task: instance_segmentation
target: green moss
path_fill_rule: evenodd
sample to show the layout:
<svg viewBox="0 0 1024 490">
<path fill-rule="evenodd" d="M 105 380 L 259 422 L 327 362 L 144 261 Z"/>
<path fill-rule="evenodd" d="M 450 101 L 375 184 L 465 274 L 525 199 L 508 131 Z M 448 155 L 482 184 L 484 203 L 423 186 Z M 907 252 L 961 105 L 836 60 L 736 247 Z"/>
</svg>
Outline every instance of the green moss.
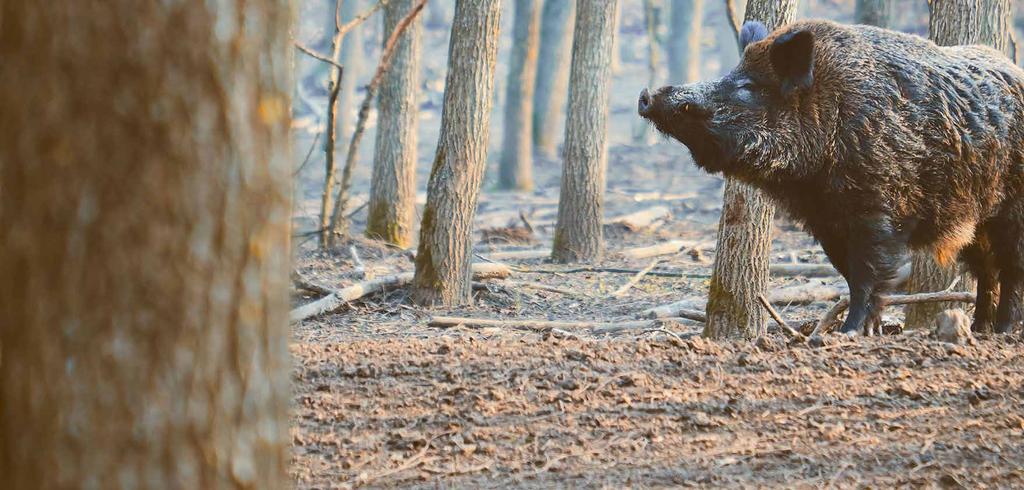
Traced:
<svg viewBox="0 0 1024 490">
<path fill-rule="evenodd" d="M 367 226 L 365 234 L 369 238 L 381 240 L 403 248 L 407 247 L 411 243 L 411 238 L 404 233 L 402 227 L 396 222 L 391 220 L 388 204 L 380 203 L 371 206 L 368 213 L 368 217 Z"/>
</svg>

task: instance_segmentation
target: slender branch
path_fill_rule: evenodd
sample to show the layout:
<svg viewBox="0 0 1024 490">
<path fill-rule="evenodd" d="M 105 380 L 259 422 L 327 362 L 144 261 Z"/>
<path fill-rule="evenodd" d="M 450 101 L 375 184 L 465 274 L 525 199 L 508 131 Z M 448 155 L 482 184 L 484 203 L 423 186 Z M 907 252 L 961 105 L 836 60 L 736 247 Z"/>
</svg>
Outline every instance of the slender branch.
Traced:
<svg viewBox="0 0 1024 490">
<path fill-rule="evenodd" d="M 361 14 L 358 15 L 346 24 L 338 26 L 340 23 L 340 15 L 336 13 L 336 22 L 337 32 L 343 36 L 358 25 L 363 22 L 383 7 L 387 5 L 390 0 L 381 0 Z M 338 5 L 342 2 L 339 0 Z"/>
<path fill-rule="evenodd" d="M 882 296 L 882 305 L 902 305 L 933 302 L 960 302 L 969 303 L 975 301 L 975 294 L 968 292 L 942 291 L 938 292 L 901 295 Z M 834 324 L 838 322 L 838 316 L 849 307 L 849 297 L 841 299 L 821 318 L 812 332 L 811 337 L 818 335 L 832 328 Z"/>
<path fill-rule="evenodd" d="M 805 339 L 805 338 L 802 334 L 791 327 L 775 309 L 763 294 L 759 294 L 757 298 L 759 302 L 766 310 L 779 326 L 785 332 L 795 339 L 801 341 Z"/>
<path fill-rule="evenodd" d="M 323 132 L 318 132 L 315 137 L 302 163 L 295 169 L 293 173 L 293 177 L 299 176 L 299 174 L 310 160 L 311 156 L 315 149 L 317 143 L 322 133 Z"/>
<path fill-rule="evenodd" d="M 423 9 L 428 0 L 420 0 L 410 11 L 407 15 L 398 22 L 386 42 L 375 74 L 366 88 L 366 95 L 359 110 L 356 128 L 349 145 L 338 196 L 331 219 L 331 237 L 340 234 L 342 224 L 344 220 L 341 218 L 348 203 L 348 191 L 360 141 L 365 130 L 366 122 L 373 99 L 382 78 L 388 68 L 393 57 L 398 40 L 403 33 L 412 23 L 415 18 Z"/>
<path fill-rule="evenodd" d="M 344 66 L 327 56 L 319 53 L 310 48 L 305 46 L 297 41 L 293 44 L 298 50 L 317 60 L 330 64 L 341 70 Z"/>
<path fill-rule="evenodd" d="M 738 48 L 739 50 L 740 36 L 740 25 L 737 16 L 734 0 L 725 0 L 726 13 L 729 25 L 734 35 Z"/>
</svg>

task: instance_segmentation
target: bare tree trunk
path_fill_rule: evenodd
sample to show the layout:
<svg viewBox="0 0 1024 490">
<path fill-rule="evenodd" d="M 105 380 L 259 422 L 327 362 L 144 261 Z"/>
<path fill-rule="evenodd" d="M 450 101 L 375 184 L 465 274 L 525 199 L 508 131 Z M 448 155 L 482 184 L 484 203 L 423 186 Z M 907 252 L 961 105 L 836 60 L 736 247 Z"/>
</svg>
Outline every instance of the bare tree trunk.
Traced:
<svg viewBox="0 0 1024 490">
<path fill-rule="evenodd" d="M 572 48 L 572 30 L 576 0 L 546 0 L 543 7 L 537 68 L 532 127 L 534 145 L 538 153 L 548 158 L 555 158 L 559 122 L 563 120 L 566 96 L 568 91 L 569 62 Z"/>
<path fill-rule="evenodd" d="M 723 209 L 718 231 L 716 254 L 709 290 L 707 309 L 707 321 L 703 334 L 712 338 L 753 338 L 766 332 L 765 314 L 757 299 L 766 290 L 769 274 L 769 259 L 774 206 L 756 189 L 731 179 L 726 184 Z M 746 7 L 745 20 L 761 20 L 770 31 L 795 19 L 797 0 L 750 0 Z"/>
<path fill-rule="evenodd" d="M 533 101 L 538 52 L 540 15 L 540 0 L 515 0 L 515 13 L 506 90 L 504 122 L 504 133 L 502 154 L 499 163 L 499 187 L 505 189 L 530 190 L 533 186 L 532 167 L 532 138 L 531 117 L 533 113 Z"/>
<path fill-rule="evenodd" d="M 404 248 L 412 244 L 415 206 L 415 178 L 417 158 L 417 124 L 422 21 L 417 17 L 398 39 L 390 66 L 383 76 L 378 97 L 378 124 L 366 233 L 368 237 L 380 239 Z M 406 16 L 413 6 L 413 0 L 393 0 L 384 7 L 384 41 L 389 38 L 399 22 Z"/>
<path fill-rule="evenodd" d="M 341 132 L 343 144 L 339 151 L 344 154 L 347 149 L 348 136 L 354 131 L 354 110 L 356 98 L 356 88 L 360 77 L 364 71 L 363 26 L 359 24 L 346 34 L 341 47 L 340 62 L 345 68 L 339 96 L 338 109 L 338 122 L 336 130 Z M 341 19 L 343 24 L 349 22 L 362 12 L 364 0 L 342 0 Z"/>
<path fill-rule="evenodd" d="M 611 59 L 611 63 L 610 67 L 613 74 L 618 74 L 621 70 L 621 47 L 619 37 L 619 32 L 621 29 L 621 20 L 622 16 L 621 9 L 621 3 L 616 1 L 615 6 L 615 10 L 613 16 L 613 29 Z"/>
<path fill-rule="evenodd" d="M 1009 0 L 931 0 L 929 26 L 931 39 L 940 45 L 986 44 L 1004 52 L 1009 50 L 1011 7 Z M 928 292 L 946 289 L 959 276 L 961 280 L 955 289 L 961 291 L 972 291 L 976 285 L 975 281 L 960 269 L 959 264 L 948 267 L 941 267 L 928 252 L 917 252 L 913 259 L 911 276 L 908 282 L 908 293 Z M 924 303 L 906 306 L 906 329 L 930 328 L 937 314 L 952 306 L 948 303 Z"/>
<path fill-rule="evenodd" d="M 321 202 L 320 225 L 320 248 L 327 249 L 330 245 L 330 226 L 336 180 L 336 163 L 339 150 L 337 143 L 339 134 L 348 136 L 352 131 L 352 107 L 356 82 L 361 66 L 362 42 L 361 26 L 357 26 L 337 40 L 337 28 L 354 19 L 359 13 L 360 0 L 334 0 L 341 4 L 330 10 L 331 14 L 327 20 L 329 25 L 328 32 L 334 33 L 334 40 L 341 43 L 333 42 L 331 59 L 338 61 L 345 69 L 341 70 L 332 65 L 323 63 L 324 69 L 329 70 L 329 92 L 325 126 L 326 137 L 324 145 L 325 157 L 325 177 Z M 342 142 L 340 154 L 345 154 L 348 145 Z M 348 141 L 343 135 L 342 141 Z"/>
<path fill-rule="evenodd" d="M 450 15 L 449 11 L 444 2 L 438 1 L 427 1 L 428 13 L 427 26 L 433 28 L 440 28 L 446 26 Z"/>
<path fill-rule="evenodd" d="M 893 0 L 857 0 L 855 6 L 855 22 L 858 24 L 863 24 L 886 28 L 891 28 L 893 20 L 893 10 L 894 4 Z"/>
<path fill-rule="evenodd" d="M 110 0 L 103 2 L 6 2 L 1 5 L 0 57 L 4 64 L 0 85 L 0 267 L 5 279 L 0 282 L 0 471 L 4 488 L 283 488 L 287 486 L 289 371 L 287 312 L 290 154 L 288 96 L 291 90 L 290 8 L 279 1 L 153 2 Z"/>
<path fill-rule="evenodd" d="M 669 63 L 669 82 L 677 85 L 695 81 L 699 78 L 703 12 L 703 0 L 672 0 L 667 55 Z"/>
<path fill-rule="evenodd" d="M 449 46 L 448 64 L 441 125 L 437 151 L 429 181 L 427 202 L 423 212 L 412 297 L 418 304 L 456 305 L 471 302 L 471 249 L 472 223 L 486 161 L 495 67 L 499 34 L 500 0 L 457 0 Z"/>
<path fill-rule="evenodd" d="M 603 251 L 602 226 L 607 150 L 607 122 L 611 63 L 617 0 L 589 0 L 578 3 L 575 23 L 569 99 L 564 150 L 565 154 L 557 219 L 552 254 L 553 259 L 560 262 L 595 261 L 599 259 Z"/>
</svg>

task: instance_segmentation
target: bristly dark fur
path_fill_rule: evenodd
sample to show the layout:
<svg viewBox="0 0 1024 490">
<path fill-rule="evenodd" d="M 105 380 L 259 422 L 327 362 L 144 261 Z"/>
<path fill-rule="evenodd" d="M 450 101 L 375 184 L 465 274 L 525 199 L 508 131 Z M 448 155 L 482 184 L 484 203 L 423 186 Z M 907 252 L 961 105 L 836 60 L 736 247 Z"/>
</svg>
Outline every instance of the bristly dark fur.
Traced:
<svg viewBox="0 0 1024 490">
<path fill-rule="evenodd" d="M 1010 331 L 1024 319 L 1024 72 L 995 50 L 983 46 L 939 47 L 923 38 L 867 26 L 847 26 L 825 21 L 801 21 L 764 36 L 756 24 L 745 24 L 741 38 L 748 41 L 741 64 L 722 80 L 659 89 L 641 104 L 641 114 L 661 131 L 687 145 L 699 167 L 738 178 L 761 188 L 810 231 L 851 286 L 851 310 L 842 330 L 853 332 L 880 316 L 880 296 L 911 249 L 928 249 L 945 265 L 961 258 L 980 280 L 974 328 Z M 1001 291 L 997 310 L 993 302 L 998 287 Z"/>
</svg>

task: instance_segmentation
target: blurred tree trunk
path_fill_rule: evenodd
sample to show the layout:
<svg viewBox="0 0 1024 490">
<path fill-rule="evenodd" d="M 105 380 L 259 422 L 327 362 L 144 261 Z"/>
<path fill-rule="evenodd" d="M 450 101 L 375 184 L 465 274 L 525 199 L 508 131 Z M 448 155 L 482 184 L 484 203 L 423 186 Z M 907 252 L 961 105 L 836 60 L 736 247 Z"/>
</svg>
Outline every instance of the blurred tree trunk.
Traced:
<svg viewBox="0 0 1024 490">
<path fill-rule="evenodd" d="M 471 258 L 472 220 L 477 204 L 482 177 L 486 163 L 497 47 L 499 38 L 500 0 L 458 0 L 451 31 L 442 118 L 437 150 L 428 185 L 427 201 L 423 212 L 412 297 L 418 303 L 452 306 L 471 302 Z"/>
<path fill-rule="evenodd" d="M 931 39 L 939 45 L 949 46 L 954 45 L 983 44 L 991 46 L 1005 53 L 1009 47 L 1009 32 L 1011 16 L 1010 0 L 932 0 L 930 4 L 929 30 Z M 947 288 L 957 277 L 961 278 L 955 289 L 963 291 L 972 291 L 976 284 L 972 277 L 962 271 L 959 264 L 955 263 L 950 267 L 941 267 L 927 251 L 915 253 L 912 263 L 912 271 L 907 288 L 910 293 L 935 291 Z M 929 303 L 906 306 L 905 329 L 931 328 L 936 315 L 946 309 L 957 306 L 950 303 Z"/>
<path fill-rule="evenodd" d="M 893 21 L 893 10 L 894 4 L 893 0 L 857 0 L 855 6 L 855 23 L 869 25 L 886 28 L 891 28 Z"/>
<path fill-rule="evenodd" d="M 332 43 L 332 57 L 345 67 L 343 74 L 333 65 L 321 62 L 321 69 L 325 71 L 328 82 L 328 105 L 325 117 L 325 131 L 329 134 L 324 138 L 325 162 L 325 179 L 321 201 L 320 224 L 320 248 L 327 249 L 330 245 L 330 222 L 336 184 L 336 165 L 338 153 L 343 155 L 347 152 L 348 136 L 353 131 L 352 110 L 355 93 L 355 85 L 361 66 L 362 42 L 362 26 L 356 26 L 341 38 L 341 45 Z M 340 11 L 330 8 L 330 14 L 327 18 L 328 31 L 334 40 L 338 27 L 354 19 L 359 13 L 360 0 L 334 0 L 340 3 Z M 339 135 L 342 142 L 339 149 L 337 143 Z"/>
<path fill-rule="evenodd" d="M 417 16 L 398 39 L 390 66 L 381 79 L 377 100 L 378 108 L 378 124 L 366 232 L 368 237 L 380 239 L 404 248 L 412 244 L 415 203 L 415 180 L 417 157 L 417 134 L 419 79 L 421 50 L 422 21 Z M 391 36 L 396 26 L 409 12 L 414 0 L 393 0 L 384 7 L 384 43 Z"/>
<path fill-rule="evenodd" d="M 503 148 L 499 165 L 498 186 L 503 189 L 529 190 L 533 188 L 532 165 L 532 136 L 531 119 L 533 112 L 533 101 L 537 67 L 540 17 L 540 0 L 515 0 L 514 19 L 505 101 Z"/>
<path fill-rule="evenodd" d="M 287 348 L 290 148 L 288 144 L 292 54 L 287 3 L 268 0 L 223 0 L 205 3 L 110 0 L 103 2 L 6 2 L 0 5 L 0 56 L 4 64 L 0 87 L 0 268 L 5 278 L 0 284 L 0 469 L 5 488 L 286 488 L 290 359 Z"/>
<path fill-rule="evenodd" d="M 715 31 L 714 36 L 716 48 L 716 57 L 720 64 L 719 69 L 719 75 L 723 76 L 727 74 L 738 65 L 740 53 L 739 54 L 737 40 L 734 31 L 734 27 L 730 25 L 730 20 L 723 5 L 719 14 L 714 16 L 714 20 L 709 23 L 714 26 Z M 744 7 L 744 1 L 734 1 L 734 5 L 738 12 L 742 12 Z"/>
<path fill-rule="evenodd" d="M 658 74 L 660 63 L 658 55 L 658 15 L 656 11 L 655 0 L 643 0 L 643 16 L 645 29 L 647 50 L 647 86 L 653 88 L 659 85 Z M 648 145 L 654 142 L 653 132 L 649 122 L 641 118 L 634 118 L 632 126 L 632 143 L 639 145 Z"/>
<path fill-rule="evenodd" d="M 772 225 L 775 209 L 768 199 L 755 189 L 730 178 L 726 184 L 723 207 L 719 225 L 715 260 L 710 284 L 706 314 L 708 318 L 703 334 L 712 338 L 752 338 L 765 333 L 765 313 L 756 298 L 767 288 Z M 758 20 L 764 23 L 769 31 L 793 21 L 796 13 L 797 0 L 748 0 L 744 20 Z"/>
<path fill-rule="evenodd" d="M 570 87 L 564 149 L 564 162 L 558 212 L 552 254 L 552 258 L 559 262 L 594 261 L 599 259 L 603 251 L 602 234 L 603 200 L 607 154 L 607 122 L 611 63 L 617 0 L 590 0 L 578 2 L 575 22 Z"/>
<path fill-rule="evenodd" d="M 433 28 L 440 28 L 447 25 L 450 14 L 448 9 L 445 4 L 447 2 L 435 1 L 427 1 L 428 13 L 427 26 Z"/>
<path fill-rule="evenodd" d="M 699 77 L 702 30 L 703 8 L 704 0 L 672 0 L 670 13 L 671 19 L 667 51 L 667 55 L 669 63 L 669 83 L 679 85 L 696 81 Z"/>
<path fill-rule="evenodd" d="M 558 123 L 563 120 L 566 96 L 568 91 L 569 63 L 572 46 L 572 30 L 576 0 L 546 0 L 543 7 L 534 99 L 534 108 L 532 124 L 534 145 L 538 153 L 548 158 L 554 158 L 556 154 Z"/>
<path fill-rule="evenodd" d="M 620 2 L 616 1 L 613 17 L 611 63 L 610 67 L 613 74 L 618 74 L 621 70 L 621 46 L 619 32 L 621 29 L 621 19 L 622 15 Z"/>
</svg>

